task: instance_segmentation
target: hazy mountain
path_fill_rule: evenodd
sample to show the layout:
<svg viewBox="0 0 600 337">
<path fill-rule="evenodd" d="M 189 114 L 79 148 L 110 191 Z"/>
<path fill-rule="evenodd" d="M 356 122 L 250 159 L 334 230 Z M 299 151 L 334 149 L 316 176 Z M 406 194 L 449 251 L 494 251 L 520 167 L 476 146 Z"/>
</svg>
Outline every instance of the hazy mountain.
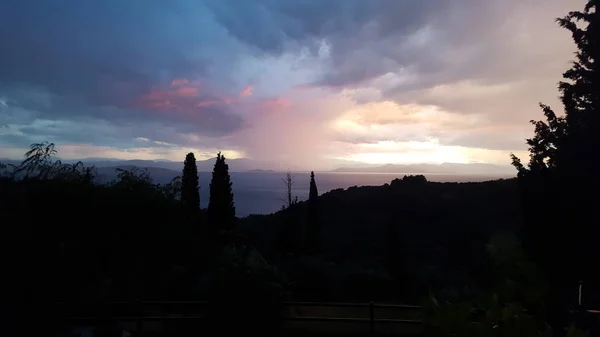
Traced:
<svg viewBox="0 0 600 337">
<path fill-rule="evenodd" d="M 405 165 L 393 164 L 382 165 L 338 159 L 328 160 L 328 166 L 332 168 L 331 172 L 357 173 L 400 173 L 413 174 L 417 173 L 452 174 L 503 174 L 512 175 L 516 173 L 511 165 L 499 165 L 475 163 L 466 164 L 454 163 L 430 164 L 409 164 Z M 85 165 L 94 166 L 99 169 L 104 168 L 129 167 L 136 166 L 160 173 L 159 169 L 173 170 L 180 173 L 183 167 L 183 162 L 164 160 L 125 160 L 110 158 L 86 158 L 81 160 Z M 289 168 L 282 163 L 253 160 L 246 158 L 226 159 L 231 172 L 266 171 L 284 172 Z M 197 160 L 198 172 L 212 172 L 215 158 L 204 160 Z M 0 159 L 1 163 L 18 165 L 21 160 L 6 160 Z M 80 160 L 64 160 L 63 163 L 74 163 Z M 294 172 L 303 171 L 291 168 Z M 329 170 L 316 170 L 324 173 Z"/>
<path fill-rule="evenodd" d="M 368 168 L 380 166 L 380 164 L 371 164 L 363 162 L 358 161 L 354 161 L 342 159 L 328 159 L 325 171 L 332 171 L 336 169 L 341 167 L 346 168 L 356 169 L 361 168 Z"/>
<path fill-rule="evenodd" d="M 173 170 L 180 172 L 183 168 L 183 162 L 171 161 L 163 159 L 155 160 L 141 160 L 137 159 L 133 160 L 106 159 L 102 158 L 87 158 L 81 160 L 84 164 L 96 166 L 96 168 L 117 167 L 129 167 L 133 166 L 152 169 L 157 168 Z M 241 158 L 237 159 L 227 159 L 227 163 L 229 166 L 231 172 L 243 172 L 251 170 L 269 170 L 276 166 L 274 163 L 258 161 L 245 158 Z M 197 160 L 198 172 L 212 172 L 216 157 L 205 160 Z M 77 161 L 77 160 L 62 161 L 69 164 Z"/>
<path fill-rule="evenodd" d="M 157 167 L 144 167 L 150 175 L 154 183 L 165 184 L 169 182 L 174 178 L 181 175 L 181 171 Z M 99 183 L 106 183 L 117 179 L 117 168 L 125 169 L 129 170 L 135 166 L 129 165 L 122 165 L 124 166 L 112 167 L 96 167 L 96 174 L 97 172 L 96 181 Z"/>
<path fill-rule="evenodd" d="M 513 167 L 508 165 L 499 165 L 476 163 L 467 164 L 455 163 L 444 163 L 440 164 L 413 164 L 405 165 L 389 164 L 371 167 L 343 167 L 333 170 L 333 172 L 355 173 L 359 172 L 364 173 L 403 173 L 412 174 L 419 173 L 423 174 L 432 173 L 436 174 L 440 173 L 449 174 L 503 174 L 514 175 L 515 171 Z"/>
</svg>

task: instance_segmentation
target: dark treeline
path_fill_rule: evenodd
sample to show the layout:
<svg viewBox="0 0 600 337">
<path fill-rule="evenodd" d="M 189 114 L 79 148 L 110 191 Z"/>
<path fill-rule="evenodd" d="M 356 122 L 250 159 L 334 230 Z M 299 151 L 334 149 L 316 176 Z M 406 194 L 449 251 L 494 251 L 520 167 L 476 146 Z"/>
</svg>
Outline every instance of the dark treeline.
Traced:
<svg viewBox="0 0 600 337">
<path fill-rule="evenodd" d="M 597 213 L 599 181 L 597 152 L 600 147 L 600 77 L 595 59 L 600 56 L 597 1 L 590 0 L 582 12 L 572 12 L 557 22 L 571 32 L 578 49 L 575 60 L 559 85 L 565 116 L 559 116 L 549 107 L 541 104 L 546 121 L 533 121 L 536 135 L 527 140 L 531 158 L 526 166 L 515 156 L 511 157 L 519 178 L 478 183 L 431 183 L 423 176 L 406 176 L 383 186 L 340 189 L 318 195 L 318 176 L 311 172 L 310 181 L 297 182 L 289 172 L 283 180 L 288 189 L 280 212 L 237 219 L 231 181 L 225 157 L 218 153 L 209 186 L 200 186 L 194 153 L 186 155 L 181 176 L 165 185 L 156 185 L 144 169 L 119 170 L 117 180 L 104 185 L 94 184 L 94 169 L 81 163 L 66 165 L 55 159 L 54 143 L 33 144 L 20 166 L 1 166 L 0 190 L 1 254 L 2 330 L 18 336 L 18 327 L 30 325 L 32 315 L 52 317 L 52 303 L 57 301 L 166 300 L 210 300 L 209 321 L 225 333 L 228 329 L 277 328 L 284 301 L 380 301 L 422 304 L 427 331 L 437 336 L 579 336 L 586 330 L 597 333 L 583 314 L 572 316 L 569 311 L 577 308 L 577 289 L 580 281 L 592 290 L 599 280 L 596 265 Z M 300 201 L 291 194 L 294 183 L 310 185 L 309 200 Z M 208 208 L 200 209 L 199 188 L 209 188 Z M 39 320 L 33 330 L 53 328 L 60 320 Z"/>
</svg>

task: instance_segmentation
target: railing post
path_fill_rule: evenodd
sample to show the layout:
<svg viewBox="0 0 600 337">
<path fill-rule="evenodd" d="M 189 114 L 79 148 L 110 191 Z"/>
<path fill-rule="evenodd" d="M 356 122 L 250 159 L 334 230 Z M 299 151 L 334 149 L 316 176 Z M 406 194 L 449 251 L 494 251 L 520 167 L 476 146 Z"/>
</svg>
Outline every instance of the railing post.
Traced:
<svg viewBox="0 0 600 337">
<path fill-rule="evenodd" d="M 374 304 L 372 300 L 369 304 L 369 310 L 370 322 L 369 320 L 370 326 L 370 334 L 373 335 L 374 333 Z"/>
<path fill-rule="evenodd" d="M 582 289 L 583 281 L 581 281 L 579 282 L 578 293 L 578 306 L 580 310 L 582 307 Z"/>
<path fill-rule="evenodd" d="M 142 304 L 140 299 L 139 298 L 135 300 L 136 312 L 136 337 L 141 337 L 143 334 L 143 325 L 142 314 L 143 316 L 142 309 Z"/>
</svg>

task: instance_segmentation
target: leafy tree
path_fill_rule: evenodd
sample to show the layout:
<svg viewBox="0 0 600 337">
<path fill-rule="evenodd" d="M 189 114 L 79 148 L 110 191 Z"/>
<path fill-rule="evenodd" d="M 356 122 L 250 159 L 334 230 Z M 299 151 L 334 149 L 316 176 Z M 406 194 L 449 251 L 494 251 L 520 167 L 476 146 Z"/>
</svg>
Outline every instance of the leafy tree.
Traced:
<svg viewBox="0 0 600 337">
<path fill-rule="evenodd" d="M 525 336 L 546 336 L 552 334 L 543 314 L 543 295 L 545 287 L 536 270 L 522 253 L 519 243 L 515 238 L 505 233 L 497 233 L 491 239 L 487 249 L 491 267 L 489 276 L 490 284 L 486 285 L 485 289 L 479 289 L 470 296 L 456 300 L 449 300 L 435 295 L 431 291 L 428 301 L 423 305 L 426 330 L 431 336 Z"/>
<path fill-rule="evenodd" d="M 147 169 L 143 169 L 136 167 L 132 167 L 131 169 L 121 168 L 116 168 L 117 176 L 119 180 L 116 184 L 136 184 L 134 183 L 152 184 L 152 179 Z"/>
<path fill-rule="evenodd" d="M 596 0 L 589 0 L 583 11 L 573 11 L 564 17 L 556 20 L 560 26 L 570 31 L 578 50 L 571 68 L 563 74 L 563 79 L 558 86 L 565 114 L 559 117 L 549 106 L 540 104 L 546 121 L 530 121 L 535 127 L 535 136 L 527 140 L 530 156 L 527 168 L 517 156 L 512 155 L 513 165 L 517 168 L 521 189 L 525 220 L 522 232 L 525 248 L 531 258 L 541 266 L 551 283 L 556 307 L 567 307 L 564 302 L 565 292 L 572 291 L 579 280 L 599 280 L 594 267 L 598 254 L 595 248 L 598 235 L 597 217 L 598 191 L 600 184 L 597 173 L 599 159 L 596 154 L 600 146 L 600 75 L 597 63 L 600 59 L 600 36 L 599 32 L 600 14 L 597 7 L 600 3 Z"/>
<path fill-rule="evenodd" d="M 229 232 L 234 228 L 236 220 L 235 213 L 235 209 L 232 188 L 232 184 L 228 170 L 228 166 L 225 161 L 225 156 L 218 152 L 213 171 L 210 185 L 208 211 L 208 219 L 211 231 L 213 236 Z"/>
<path fill-rule="evenodd" d="M 176 175 L 170 182 L 163 186 L 161 186 L 162 193 L 167 199 L 174 200 L 181 195 L 182 191 L 182 181 L 181 177 L 177 176 Z"/>
<path fill-rule="evenodd" d="M 2 171 L 2 175 L 11 176 L 14 178 L 33 179 L 47 179 L 64 180 L 84 182 L 89 184 L 92 183 L 96 175 L 96 169 L 92 166 L 86 167 L 81 161 L 71 164 L 64 164 L 59 160 L 54 158 L 58 152 L 55 148 L 55 143 L 41 142 L 43 143 L 34 143 L 30 145 L 30 149 L 25 154 L 25 158 L 18 166 L 10 165 L 0 165 Z"/>
<path fill-rule="evenodd" d="M 405 175 L 402 180 L 403 182 L 414 183 L 426 183 L 427 181 L 426 177 L 423 175 L 409 175 L 407 176 Z"/>
<path fill-rule="evenodd" d="M 41 178 L 43 179 L 50 178 L 54 167 L 57 162 L 60 166 L 60 161 L 55 161 L 51 158 L 57 154 L 54 143 L 43 142 L 41 143 L 37 143 L 31 144 L 29 151 L 25 153 L 25 160 L 13 171 L 15 175 L 23 175 L 24 178 Z"/>
<path fill-rule="evenodd" d="M 192 214 L 197 214 L 200 208 L 199 180 L 196 160 L 193 153 L 190 152 L 186 155 L 181 182 L 181 200 L 185 206 L 189 209 Z"/>
<path fill-rule="evenodd" d="M 307 230 L 307 250 L 311 253 L 317 253 L 319 250 L 319 230 L 318 193 L 314 172 L 311 171 L 310 180 L 310 186 L 308 203 Z"/>
</svg>

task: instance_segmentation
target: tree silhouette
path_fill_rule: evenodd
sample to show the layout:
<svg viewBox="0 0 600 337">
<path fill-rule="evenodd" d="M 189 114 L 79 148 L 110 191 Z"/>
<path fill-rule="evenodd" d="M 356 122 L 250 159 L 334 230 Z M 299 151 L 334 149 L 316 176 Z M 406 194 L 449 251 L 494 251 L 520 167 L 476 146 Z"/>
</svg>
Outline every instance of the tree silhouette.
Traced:
<svg viewBox="0 0 600 337">
<path fill-rule="evenodd" d="M 191 152 L 187 154 L 185 159 L 181 182 L 181 201 L 190 212 L 190 214 L 197 214 L 200 208 L 199 179 L 195 156 Z"/>
<path fill-rule="evenodd" d="M 559 116 L 548 106 L 540 104 L 545 116 L 545 121 L 530 121 L 535 127 L 535 137 L 526 140 L 529 146 L 530 158 L 527 168 L 517 156 L 511 155 L 513 164 L 517 168 L 520 182 L 525 220 L 522 230 L 524 247 L 532 259 L 540 265 L 551 281 L 555 297 L 561 297 L 568 288 L 575 287 L 579 279 L 599 280 L 594 264 L 598 255 L 595 249 L 595 241 L 599 234 L 596 211 L 599 199 L 597 193 L 600 183 L 597 176 L 598 160 L 597 152 L 600 147 L 600 74 L 597 63 L 600 59 L 600 37 L 599 30 L 600 15 L 597 11 L 599 2 L 595 0 L 589 0 L 583 11 L 574 11 L 557 20 L 560 26 L 570 31 L 578 50 L 571 68 L 563 74 L 563 79 L 558 86 L 565 112 L 565 116 Z"/>
<path fill-rule="evenodd" d="M 284 200 L 283 198 L 284 204 L 281 209 L 282 210 L 286 210 L 284 209 L 288 208 L 294 204 L 298 204 L 298 198 L 296 195 L 295 199 L 292 195 L 292 191 L 294 183 L 295 183 L 294 178 L 295 178 L 290 171 L 286 171 L 286 177 L 281 179 L 284 184 L 286 189 L 286 196 Z"/>
<path fill-rule="evenodd" d="M 318 193 L 314 172 L 311 171 L 310 180 L 310 186 L 308 203 L 307 228 L 307 249 L 309 253 L 318 253 L 320 248 L 319 241 L 319 216 Z"/>
<path fill-rule="evenodd" d="M 215 236 L 230 232 L 234 228 L 236 219 L 235 216 L 235 209 L 231 182 L 228 170 L 228 166 L 225 162 L 225 156 L 218 152 L 212 175 L 210 185 L 208 211 L 208 219 L 210 227 L 211 235 Z"/>
</svg>

